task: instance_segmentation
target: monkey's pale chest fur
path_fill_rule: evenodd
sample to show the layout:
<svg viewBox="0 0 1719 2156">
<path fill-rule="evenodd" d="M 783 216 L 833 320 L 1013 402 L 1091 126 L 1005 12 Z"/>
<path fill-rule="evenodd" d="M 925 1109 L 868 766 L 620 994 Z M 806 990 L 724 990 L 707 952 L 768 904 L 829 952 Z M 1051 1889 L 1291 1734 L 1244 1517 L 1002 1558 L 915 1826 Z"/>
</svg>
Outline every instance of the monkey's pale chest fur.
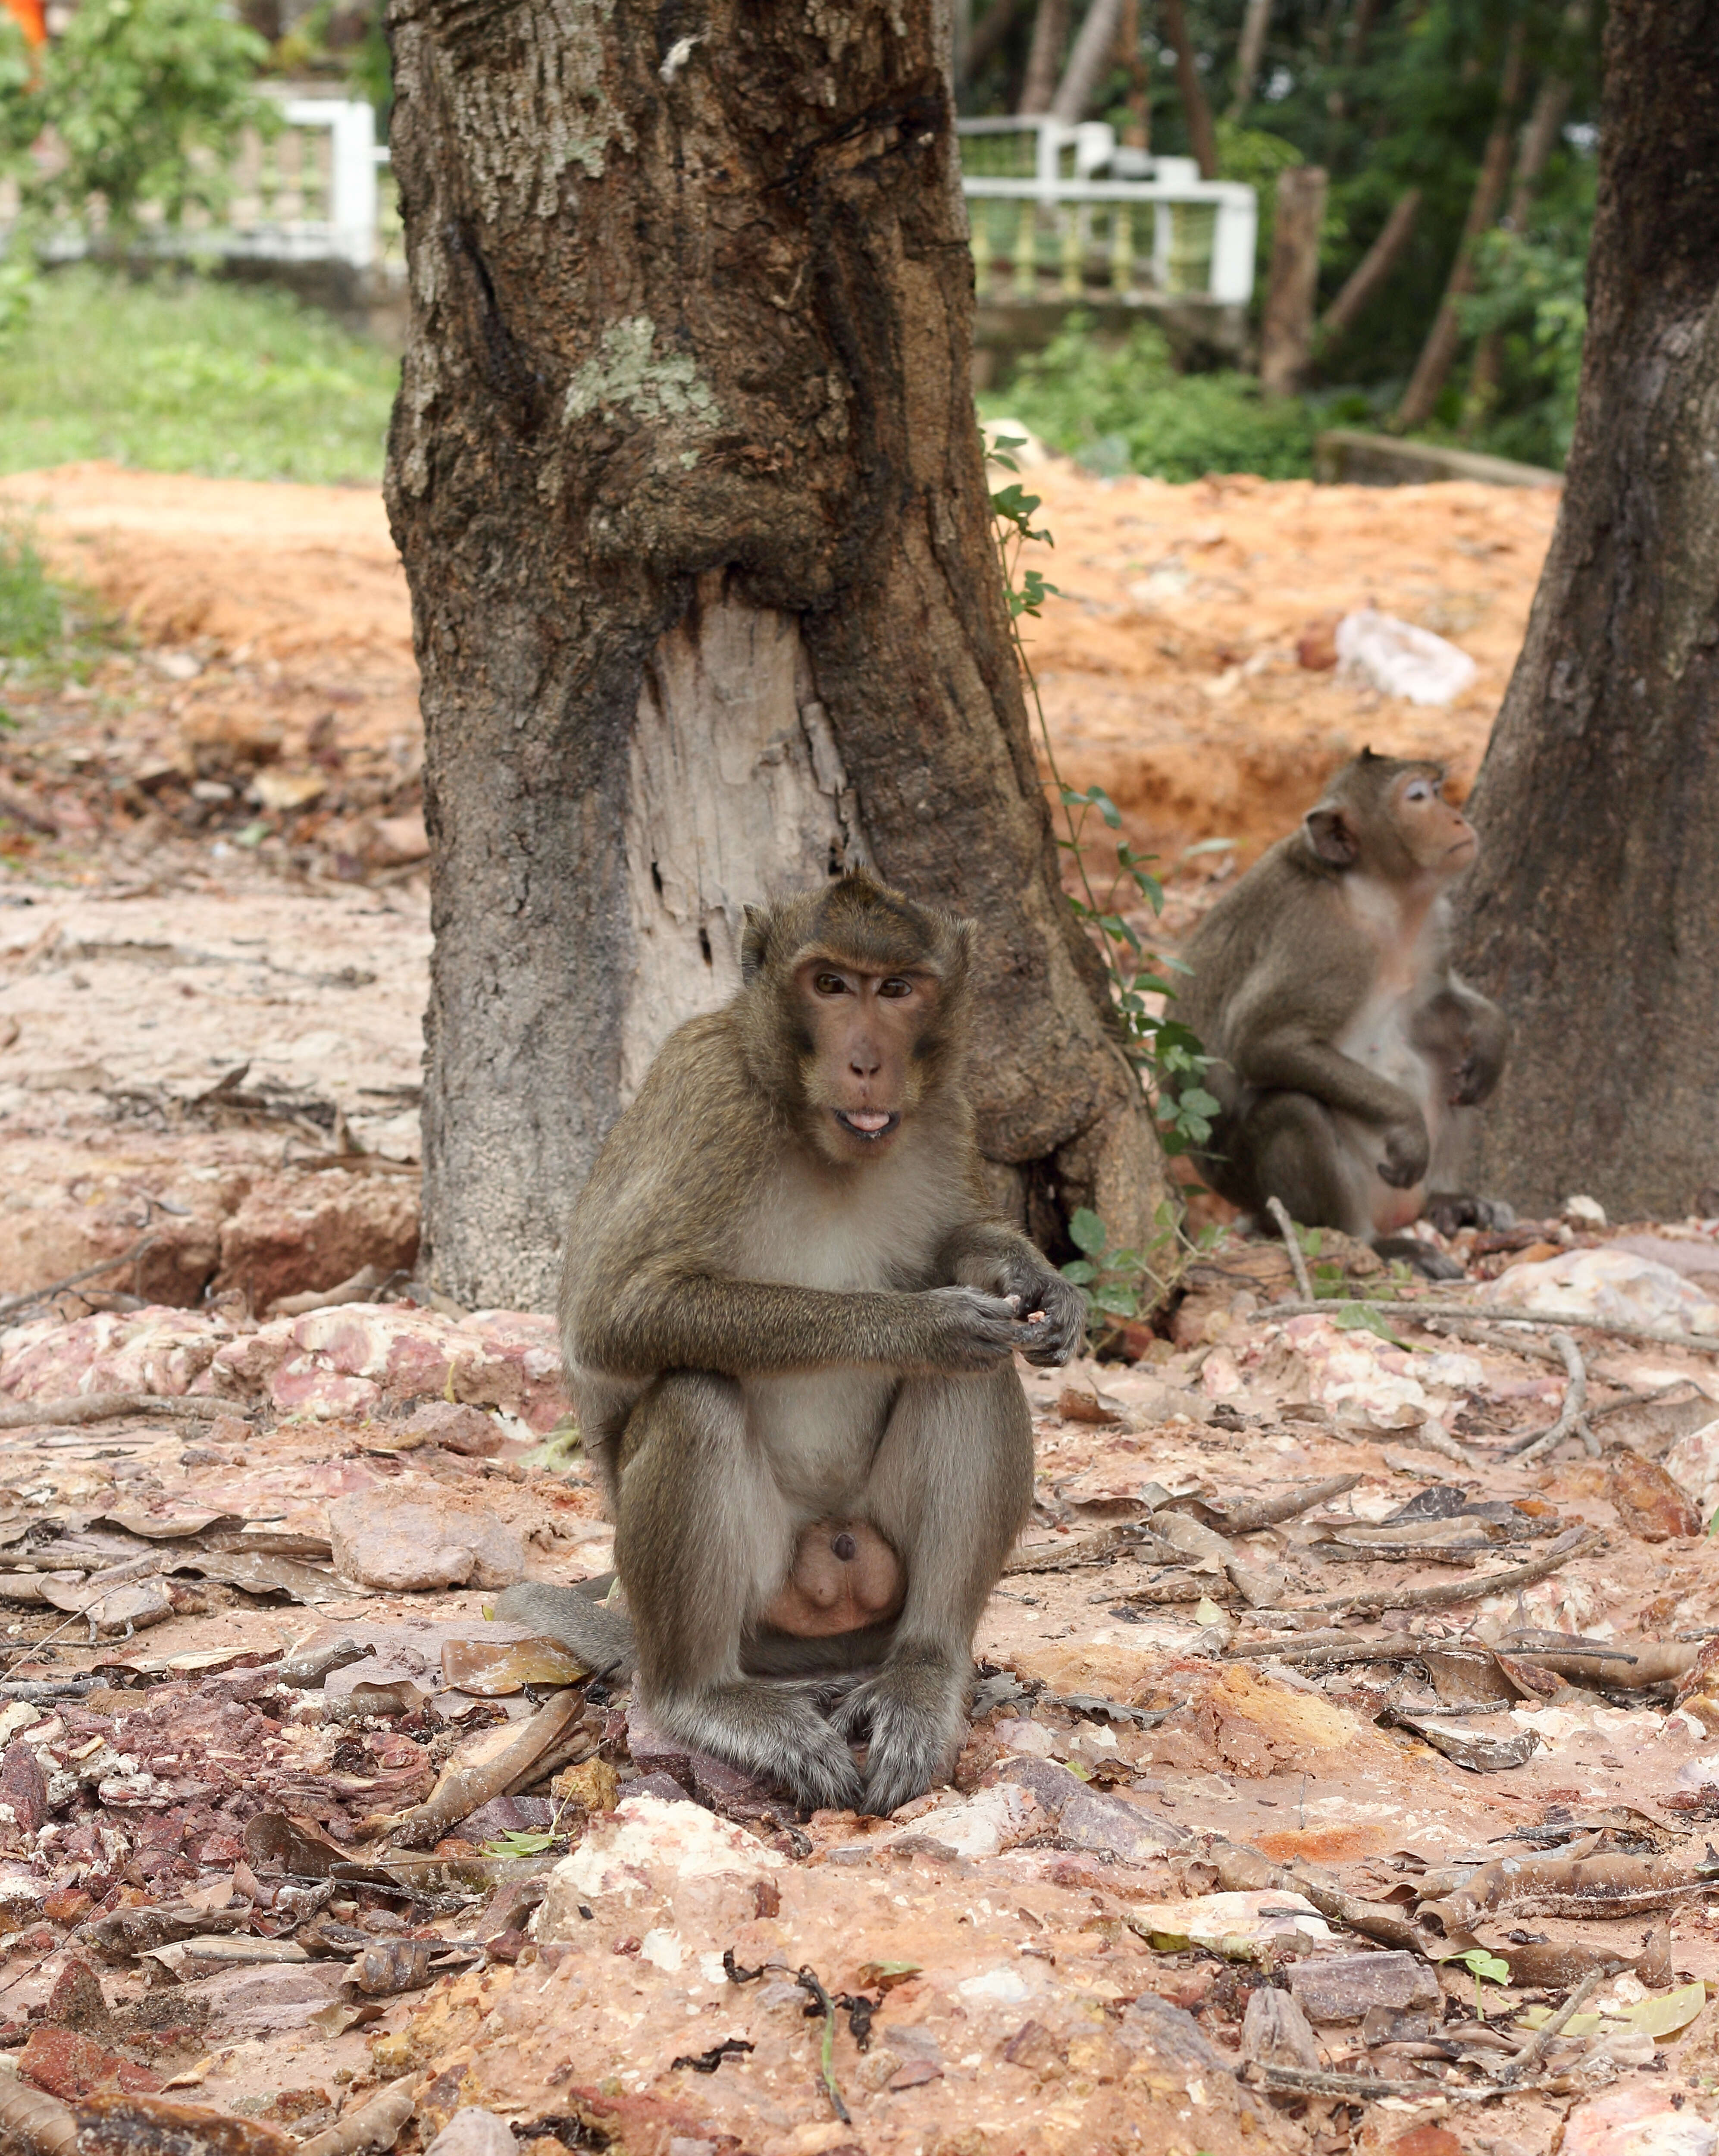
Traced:
<svg viewBox="0 0 1719 2156">
<path fill-rule="evenodd" d="M 1343 883 L 1343 900 L 1352 919 L 1377 952 L 1377 966 L 1369 990 L 1335 1043 L 1343 1053 L 1408 1093 L 1422 1109 L 1435 1157 L 1448 1111 L 1439 1067 L 1413 1038 L 1414 1019 L 1447 964 L 1450 909 L 1441 896 L 1410 906 L 1392 886 L 1356 875 Z M 1376 1233 L 1393 1234 L 1418 1218 L 1426 1193 L 1424 1183 L 1403 1191 L 1392 1188 L 1368 1168 L 1363 1203 Z M 1358 1163 L 1369 1162 L 1374 1147 L 1365 1127 L 1352 1126 L 1352 1158 Z"/>
<path fill-rule="evenodd" d="M 917 1289 L 931 1285 L 937 1249 L 962 1214 L 962 1193 L 940 1163 L 910 1142 L 873 1164 L 836 1173 L 794 1162 L 781 1170 L 756 1195 L 737 1223 L 731 1262 L 735 1276 L 842 1292 Z M 900 1382 L 896 1373 L 875 1367 L 839 1365 L 815 1371 L 750 1375 L 741 1380 L 749 1435 L 773 1461 L 784 1495 L 808 1520 L 858 1501 Z"/>
</svg>

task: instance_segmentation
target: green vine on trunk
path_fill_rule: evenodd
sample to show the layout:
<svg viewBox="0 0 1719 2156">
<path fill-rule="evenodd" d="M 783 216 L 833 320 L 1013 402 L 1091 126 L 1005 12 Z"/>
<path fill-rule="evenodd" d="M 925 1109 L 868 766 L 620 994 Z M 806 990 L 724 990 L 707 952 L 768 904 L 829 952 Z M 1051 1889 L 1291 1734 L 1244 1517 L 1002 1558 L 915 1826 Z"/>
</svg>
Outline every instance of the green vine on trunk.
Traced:
<svg viewBox="0 0 1719 2156">
<path fill-rule="evenodd" d="M 1157 856 L 1138 854 L 1126 839 L 1116 842 L 1116 870 L 1101 898 L 1092 878 L 1085 835 L 1094 814 L 1111 832 L 1121 830 L 1121 814 L 1103 788 L 1073 788 L 1063 781 L 1021 627 L 1023 617 L 1039 619 L 1045 598 L 1060 594 L 1036 567 L 1022 567 L 1021 557 L 1029 542 L 1054 546 L 1049 531 L 1033 526 L 1042 498 L 1026 492 L 1018 477 L 989 496 L 1013 644 L 1060 810 L 1063 829 L 1056 842 L 1075 866 L 1080 891 L 1065 895 L 1075 914 L 1096 942 L 1105 966 L 1122 1043 L 1148 1094 L 1166 1153 L 1180 1154 L 1209 1140 L 1219 1103 L 1201 1081 L 1212 1060 L 1191 1028 L 1151 1004 L 1153 996 L 1173 1002 L 1176 990 L 1165 974 L 1188 970 L 1180 962 L 1152 953 L 1118 906 L 1118 896 L 1130 891 L 1161 915 L 1165 894 L 1152 868 Z M 1018 475 L 1012 451 L 1024 446 L 1024 437 L 998 434 L 988 448 L 988 460 Z"/>
</svg>

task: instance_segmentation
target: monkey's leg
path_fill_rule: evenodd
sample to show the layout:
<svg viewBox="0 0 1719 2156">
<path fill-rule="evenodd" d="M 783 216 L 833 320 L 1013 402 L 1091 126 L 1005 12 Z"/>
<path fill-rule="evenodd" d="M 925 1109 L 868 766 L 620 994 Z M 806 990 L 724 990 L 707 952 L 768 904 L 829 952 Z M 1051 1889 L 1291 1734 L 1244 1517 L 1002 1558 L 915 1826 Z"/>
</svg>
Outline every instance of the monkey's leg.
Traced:
<svg viewBox="0 0 1719 2156">
<path fill-rule="evenodd" d="M 1249 1181 L 1261 1203 L 1273 1195 L 1280 1200 L 1294 1221 L 1305 1227 L 1334 1227 L 1362 1240 L 1371 1240 L 1373 1227 L 1365 1202 L 1365 1179 L 1349 1154 L 1335 1118 L 1323 1103 L 1304 1093 L 1274 1091 L 1261 1095 L 1231 1136 L 1234 1157 L 1250 1166 Z"/>
<path fill-rule="evenodd" d="M 816 1686 L 773 1683 L 743 1673 L 743 1634 L 754 1613 L 777 1591 L 792 1561 L 798 1523 L 777 1486 L 762 1448 L 749 1433 L 741 1390 L 732 1381 L 705 1373 L 680 1373 L 659 1380 L 639 1403 L 626 1429 L 615 1553 L 638 1638 L 638 1688 L 642 1702 L 661 1725 L 693 1746 L 782 1783 L 808 1805 L 850 1806 L 860 1799 L 860 1781 L 844 1739 L 816 1710 Z"/>
<path fill-rule="evenodd" d="M 865 1799 L 869 1810 L 884 1815 L 927 1789 L 950 1763 L 963 1732 L 973 1630 L 1031 1506 L 1034 1444 L 1026 1399 L 1013 1366 L 983 1377 L 905 1381 L 875 1460 L 861 1508 L 902 1557 L 907 1575 L 907 1594 L 883 1669 L 843 1702 L 837 1721 L 850 1732 L 869 1725 L 870 1745 Z"/>
</svg>

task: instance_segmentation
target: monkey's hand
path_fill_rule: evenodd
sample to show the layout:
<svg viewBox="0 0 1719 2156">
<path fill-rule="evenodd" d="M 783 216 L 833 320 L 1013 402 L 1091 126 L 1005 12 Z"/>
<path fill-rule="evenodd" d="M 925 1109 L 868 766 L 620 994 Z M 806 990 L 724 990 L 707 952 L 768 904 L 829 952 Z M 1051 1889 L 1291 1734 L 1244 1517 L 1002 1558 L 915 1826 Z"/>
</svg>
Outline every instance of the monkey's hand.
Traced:
<svg viewBox="0 0 1719 2156">
<path fill-rule="evenodd" d="M 1017 1301 L 964 1286 L 949 1286 L 923 1291 L 921 1298 L 930 1319 L 927 1363 L 940 1372 L 976 1374 L 989 1372 L 1007 1361 L 1018 1347 L 1026 1348 L 1028 1329 L 1020 1318 Z"/>
<path fill-rule="evenodd" d="M 1066 1363 L 1083 1344 L 1087 1322 L 1086 1299 L 1074 1285 L 1048 1267 L 1022 1263 L 1008 1268 L 1004 1281 L 1004 1292 L 1017 1301 L 1030 1338 L 1020 1347 L 1026 1361 L 1038 1367 L 1057 1367 Z"/>
<path fill-rule="evenodd" d="M 1430 1150 L 1429 1135 L 1424 1117 L 1418 1111 L 1412 1119 L 1388 1127 L 1383 1133 L 1385 1158 L 1378 1164 L 1378 1173 L 1383 1181 L 1393 1188 L 1408 1189 L 1420 1183 L 1427 1173 Z"/>
</svg>

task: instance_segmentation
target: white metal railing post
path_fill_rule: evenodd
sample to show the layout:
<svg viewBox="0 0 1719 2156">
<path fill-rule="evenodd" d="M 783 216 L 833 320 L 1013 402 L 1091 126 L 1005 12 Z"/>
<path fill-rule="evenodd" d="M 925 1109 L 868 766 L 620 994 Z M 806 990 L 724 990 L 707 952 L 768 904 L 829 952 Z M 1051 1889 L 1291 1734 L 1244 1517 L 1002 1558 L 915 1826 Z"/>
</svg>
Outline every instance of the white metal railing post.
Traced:
<svg viewBox="0 0 1719 2156">
<path fill-rule="evenodd" d="M 1257 236 L 1257 198 L 1252 187 L 1230 182 L 1225 186 L 1219 202 L 1209 275 L 1211 297 L 1216 302 L 1245 305 L 1251 297 L 1254 282 Z"/>
<path fill-rule="evenodd" d="M 304 99 L 285 100 L 283 114 L 288 126 L 327 128 L 331 135 L 331 167 L 328 216 L 333 253 L 358 270 L 371 267 L 376 254 L 378 198 L 373 106 L 366 100 Z"/>
<path fill-rule="evenodd" d="M 1203 180 L 1192 157 L 1137 158 L 1130 173 L 1096 177 L 1126 155 L 1116 147 L 1114 131 L 1103 122 L 1070 126 L 1044 115 L 958 122 L 960 135 L 1031 137 L 1032 177 L 963 174 L 962 188 L 980 218 L 988 203 L 1014 203 L 1020 215 L 1014 266 L 1017 297 L 1025 299 L 1037 291 L 1039 269 L 1028 246 L 1034 228 L 1054 231 L 1060 292 L 1078 297 L 1091 271 L 1096 217 L 1107 211 L 1112 219 L 1104 269 L 1106 288 L 1119 296 L 1141 298 L 1134 271 L 1136 234 L 1144 239 L 1144 210 L 1152 211 L 1151 285 L 1160 296 L 1199 296 L 1220 305 L 1246 305 L 1253 290 L 1257 218 L 1255 190 L 1243 182 Z M 1061 177 L 1061 154 L 1073 148 L 1076 177 Z"/>
</svg>

